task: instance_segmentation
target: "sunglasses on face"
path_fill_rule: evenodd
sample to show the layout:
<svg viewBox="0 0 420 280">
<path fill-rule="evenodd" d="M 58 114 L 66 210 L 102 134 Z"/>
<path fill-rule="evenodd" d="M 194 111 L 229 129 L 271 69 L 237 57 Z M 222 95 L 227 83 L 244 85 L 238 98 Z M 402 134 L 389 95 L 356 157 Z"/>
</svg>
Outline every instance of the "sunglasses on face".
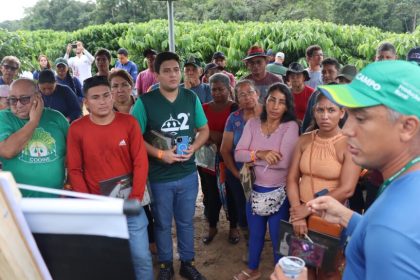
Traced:
<svg viewBox="0 0 420 280">
<path fill-rule="evenodd" d="M 19 68 L 17 67 L 5 64 L 1 65 L 7 70 L 15 71 Z"/>
<path fill-rule="evenodd" d="M 19 98 L 14 97 L 10 97 L 7 99 L 9 106 L 15 106 L 19 101 L 22 105 L 26 105 L 30 103 L 31 96 L 23 96 Z"/>
</svg>

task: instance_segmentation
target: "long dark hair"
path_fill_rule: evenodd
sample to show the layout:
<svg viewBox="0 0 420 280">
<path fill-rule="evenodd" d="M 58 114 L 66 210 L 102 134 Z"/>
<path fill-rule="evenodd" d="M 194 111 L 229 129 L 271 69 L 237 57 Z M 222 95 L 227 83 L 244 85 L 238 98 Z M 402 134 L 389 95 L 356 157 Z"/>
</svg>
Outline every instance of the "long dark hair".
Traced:
<svg viewBox="0 0 420 280">
<path fill-rule="evenodd" d="M 286 110 L 280 122 L 297 121 L 296 115 L 295 113 L 294 102 L 292 94 L 289 88 L 285 84 L 281 83 L 276 83 L 274 84 L 273 84 L 269 87 L 267 95 L 264 100 L 263 109 L 261 114 L 260 117 L 261 122 L 263 122 L 267 121 L 267 117 L 266 102 L 267 100 L 274 91 L 279 91 L 284 94 L 284 95 L 286 99 Z"/>
<path fill-rule="evenodd" d="M 305 132 L 309 132 L 314 130 L 319 129 L 319 127 L 316 121 L 315 116 L 315 108 L 316 106 L 322 98 L 326 98 L 329 99 L 326 96 L 319 91 L 316 91 L 312 94 L 316 94 L 315 98 L 315 102 L 312 108 L 307 108 L 307 110 L 312 110 L 312 118 L 310 123 L 308 127 L 305 131 Z M 343 127 L 345 122 L 347 118 L 347 113 L 345 113 L 344 117 L 339 120 L 338 126 L 341 128 Z M 341 110 L 343 107 L 333 102 L 334 106 L 335 105 Z"/>
</svg>

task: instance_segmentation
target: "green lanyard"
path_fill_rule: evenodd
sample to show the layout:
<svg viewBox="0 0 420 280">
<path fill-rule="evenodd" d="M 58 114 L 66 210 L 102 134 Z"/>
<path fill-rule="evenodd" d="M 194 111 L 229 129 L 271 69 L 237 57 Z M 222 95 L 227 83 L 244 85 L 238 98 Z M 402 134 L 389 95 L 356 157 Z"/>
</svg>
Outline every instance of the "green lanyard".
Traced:
<svg viewBox="0 0 420 280">
<path fill-rule="evenodd" d="M 417 156 L 417 157 L 413 159 L 409 162 L 397 172 L 389 178 L 382 184 L 378 193 L 377 197 L 379 197 L 386 188 L 398 177 L 408 169 L 418 162 L 420 162 L 420 156 Z"/>
</svg>

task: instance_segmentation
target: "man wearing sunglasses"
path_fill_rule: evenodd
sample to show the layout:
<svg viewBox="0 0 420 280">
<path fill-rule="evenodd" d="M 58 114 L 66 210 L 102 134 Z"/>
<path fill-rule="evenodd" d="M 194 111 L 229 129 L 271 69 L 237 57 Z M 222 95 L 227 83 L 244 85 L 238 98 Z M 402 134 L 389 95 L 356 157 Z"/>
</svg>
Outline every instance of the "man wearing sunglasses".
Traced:
<svg viewBox="0 0 420 280">
<path fill-rule="evenodd" d="M 3 164 L 3 170 L 10 171 L 13 175 L 17 183 L 28 184 L 59 189 L 63 187 L 65 175 L 66 136 L 69 124 L 65 117 L 57 111 L 49 109 L 44 107 L 43 99 L 37 91 L 35 81 L 25 78 L 21 78 L 14 81 L 11 85 L 8 101 L 10 108 L 5 110 L 0 111 L 0 160 Z M 28 197 L 52 197 L 52 195 L 37 192 L 27 191 L 22 191 L 23 196 Z"/>
<path fill-rule="evenodd" d="M 2 59 L 0 69 L 2 75 L 0 78 L 0 85 L 10 85 L 13 81 L 13 80 L 16 76 L 20 67 L 20 62 L 18 58 L 14 56 L 6 56 Z"/>
</svg>

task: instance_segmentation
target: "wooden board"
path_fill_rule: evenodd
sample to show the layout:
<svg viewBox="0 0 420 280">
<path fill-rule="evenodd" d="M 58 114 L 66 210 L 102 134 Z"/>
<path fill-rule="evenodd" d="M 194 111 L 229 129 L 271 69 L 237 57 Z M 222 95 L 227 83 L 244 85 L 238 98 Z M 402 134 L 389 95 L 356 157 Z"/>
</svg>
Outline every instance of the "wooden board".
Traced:
<svg viewBox="0 0 420 280">
<path fill-rule="evenodd" d="M 40 254 L 32 235 L 21 211 L 18 202 L 21 198 L 20 193 L 12 176 L 9 172 L 0 172 L 0 279 L 27 280 L 27 279 L 36 280 L 49 280 L 51 277 Z"/>
</svg>

